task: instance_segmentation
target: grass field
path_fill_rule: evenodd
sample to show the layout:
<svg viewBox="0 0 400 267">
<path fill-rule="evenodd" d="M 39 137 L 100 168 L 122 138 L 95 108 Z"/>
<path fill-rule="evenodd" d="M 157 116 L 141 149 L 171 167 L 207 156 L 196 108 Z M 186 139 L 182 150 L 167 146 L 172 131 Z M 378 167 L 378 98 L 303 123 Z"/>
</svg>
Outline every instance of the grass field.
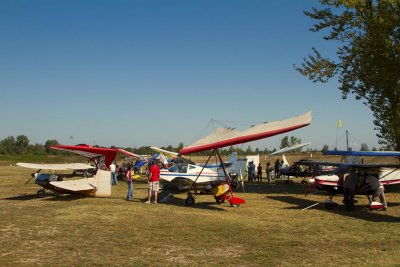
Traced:
<svg viewBox="0 0 400 267">
<path fill-rule="evenodd" d="M 304 198 L 305 187 L 296 179 L 288 185 L 278 180 L 270 184 L 264 183 L 245 184 L 246 194 L 239 188 L 236 194 L 246 200 L 246 204 L 234 209 L 226 204 L 217 205 L 210 195 L 198 196 L 192 208 L 184 205 L 185 194 L 176 194 L 171 204 L 143 205 L 147 192 L 144 177 L 134 184 L 135 201 L 131 202 L 125 201 L 127 186 L 122 181 L 115 187 L 111 198 L 92 198 L 64 195 L 57 197 L 50 196 L 43 199 L 36 199 L 37 186 L 31 183 L 24 185 L 31 171 L 15 166 L 15 158 L 0 158 L 0 266 L 108 266 L 112 265 L 143 266 L 369 266 L 400 266 L 400 195 L 396 193 L 387 193 L 389 207 L 387 211 L 372 212 L 368 210 L 366 197 L 359 197 L 355 212 L 346 212 L 342 205 L 333 211 L 326 211 L 321 204 L 307 210 L 302 209 L 327 197 L 321 193 L 316 193 Z"/>
</svg>

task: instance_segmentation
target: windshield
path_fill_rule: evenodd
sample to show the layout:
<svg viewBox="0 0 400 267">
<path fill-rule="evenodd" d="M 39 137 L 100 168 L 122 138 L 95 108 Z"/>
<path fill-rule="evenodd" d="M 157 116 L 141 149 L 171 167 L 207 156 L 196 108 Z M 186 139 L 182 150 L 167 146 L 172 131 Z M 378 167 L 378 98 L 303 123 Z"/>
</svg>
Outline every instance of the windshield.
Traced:
<svg viewBox="0 0 400 267">
<path fill-rule="evenodd" d="M 187 165 L 177 164 L 173 166 L 168 169 L 171 172 L 186 173 L 187 171 Z"/>
</svg>

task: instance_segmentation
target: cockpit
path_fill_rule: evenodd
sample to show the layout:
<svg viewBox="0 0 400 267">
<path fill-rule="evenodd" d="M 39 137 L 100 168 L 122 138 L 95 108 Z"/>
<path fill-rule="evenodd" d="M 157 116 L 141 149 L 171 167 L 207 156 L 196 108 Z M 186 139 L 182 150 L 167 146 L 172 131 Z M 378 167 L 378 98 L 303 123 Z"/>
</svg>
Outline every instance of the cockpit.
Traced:
<svg viewBox="0 0 400 267">
<path fill-rule="evenodd" d="M 170 172 L 183 173 L 187 173 L 187 170 L 188 166 L 186 165 L 181 164 L 177 164 L 173 166 L 168 169 Z"/>
</svg>

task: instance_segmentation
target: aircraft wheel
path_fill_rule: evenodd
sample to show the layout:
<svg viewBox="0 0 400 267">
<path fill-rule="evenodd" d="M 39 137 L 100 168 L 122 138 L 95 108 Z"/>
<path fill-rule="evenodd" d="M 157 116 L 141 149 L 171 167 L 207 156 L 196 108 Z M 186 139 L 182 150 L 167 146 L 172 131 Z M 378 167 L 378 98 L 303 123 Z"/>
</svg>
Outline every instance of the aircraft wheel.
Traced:
<svg viewBox="0 0 400 267">
<path fill-rule="evenodd" d="M 215 197 L 216 203 L 220 204 L 224 203 L 225 199 L 222 197 Z"/>
<path fill-rule="evenodd" d="M 190 206 L 194 205 L 195 201 L 194 197 L 190 195 L 189 194 L 185 201 L 185 204 L 189 206 Z"/>
<path fill-rule="evenodd" d="M 333 210 L 335 206 L 335 205 L 328 203 L 324 203 L 325 208 L 328 210 Z"/>
<path fill-rule="evenodd" d="M 44 198 L 46 195 L 45 191 L 41 189 L 42 190 L 38 190 L 37 193 L 37 197 L 40 198 Z"/>
<path fill-rule="evenodd" d="M 239 204 L 231 204 L 232 207 L 239 207 L 241 205 Z"/>
</svg>

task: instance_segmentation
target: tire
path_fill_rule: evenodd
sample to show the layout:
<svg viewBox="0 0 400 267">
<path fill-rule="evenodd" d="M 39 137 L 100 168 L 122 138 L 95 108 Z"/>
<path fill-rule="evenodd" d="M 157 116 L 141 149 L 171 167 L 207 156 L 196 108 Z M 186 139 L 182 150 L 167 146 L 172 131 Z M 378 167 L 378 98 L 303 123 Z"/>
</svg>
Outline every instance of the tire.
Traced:
<svg viewBox="0 0 400 267">
<path fill-rule="evenodd" d="M 216 203 L 220 204 L 224 203 L 225 199 L 222 197 L 215 197 Z"/>
<path fill-rule="evenodd" d="M 240 204 L 231 204 L 232 207 L 236 207 L 235 208 L 240 206 Z"/>
<path fill-rule="evenodd" d="M 185 203 L 187 206 L 191 206 L 194 205 L 195 201 L 194 197 L 192 196 L 188 196 L 185 201 Z"/>
<path fill-rule="evenodd" d="M 38 190 L 37 193 L 37 197 L 40 198 L 44 198 L 46 195 L 45 191 L 41 189 L 42 190 Z"/>
</svg>

